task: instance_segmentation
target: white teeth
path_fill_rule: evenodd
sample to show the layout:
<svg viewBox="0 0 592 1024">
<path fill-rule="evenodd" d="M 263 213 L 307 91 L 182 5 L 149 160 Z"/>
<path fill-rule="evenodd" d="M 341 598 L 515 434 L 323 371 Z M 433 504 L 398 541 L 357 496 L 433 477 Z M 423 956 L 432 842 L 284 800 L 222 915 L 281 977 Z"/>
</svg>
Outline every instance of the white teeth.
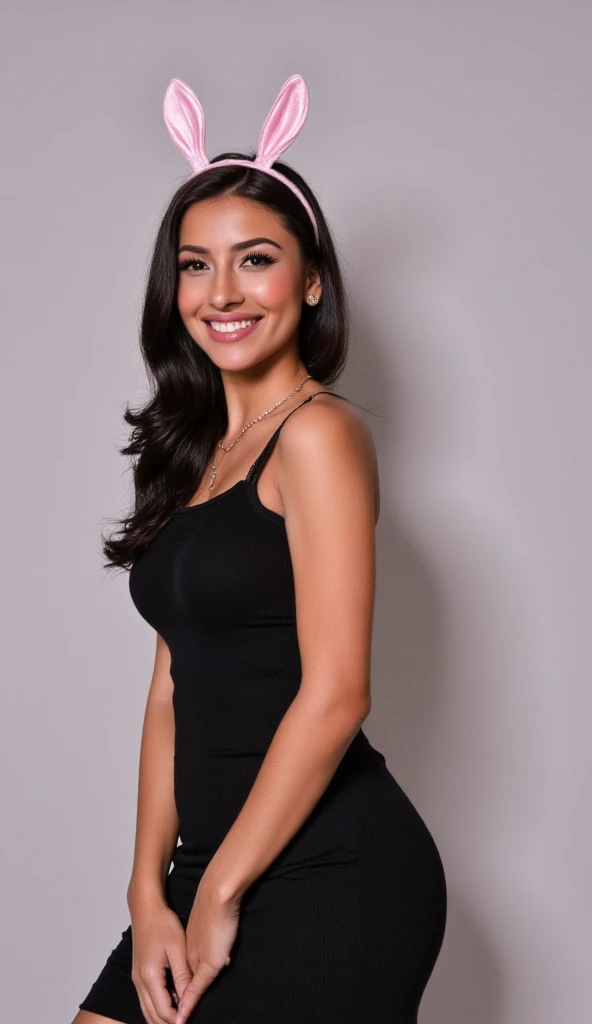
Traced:
<svg viewBox="0 0 592 1024">
<path fill-rule="evenodd" d="M 227 333 L 239 330 L 240 329 L 249 326 L 257 321 L 256 317 L 255 319 L 232 322 L 209 321 L 210 326 L 215 330 L 221 333 Z"/>
</svg>

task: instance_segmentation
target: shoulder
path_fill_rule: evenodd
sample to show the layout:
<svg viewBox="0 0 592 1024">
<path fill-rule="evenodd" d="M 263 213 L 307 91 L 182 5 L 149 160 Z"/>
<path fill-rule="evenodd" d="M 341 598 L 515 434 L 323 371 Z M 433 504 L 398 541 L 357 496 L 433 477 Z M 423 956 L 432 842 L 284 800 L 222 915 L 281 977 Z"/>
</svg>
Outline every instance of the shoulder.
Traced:
<svg viewBox="0 0 592 1024">
<path fill-rule="evenodd" d="M 318 391 L 312 400 L 307 402 L 288 417 L 279 436 L 279 445 L 284 455 L 297 459 L 307 456 L 314 457 L 317 453 L 322 459 L 324 452 L 334 456 L 340 454 L 345 446 L 353 445 L 360 454 L 375 458 L 375 447 L 371 432 L 361 414 L 353 404 L 334 395 Z"/>
<path fill-rule="evenodd" d="M 361 413 L 352 403 L 330 394 L 317 393 L 314 398 L 306 403 L 287 418 L 278 439 L 278 453 L 280 466 L 279 483 L 284 505 L 294 500 L 297 494 L 310 498 L 312 493 L 322 496 L 326 491 L 328 503 L 332 499 L 337 505 L 343 498 L 358 495 L 372 502 L 375 523 L 379 513 L 378 461 L 372 433 Z"/>
</svg>

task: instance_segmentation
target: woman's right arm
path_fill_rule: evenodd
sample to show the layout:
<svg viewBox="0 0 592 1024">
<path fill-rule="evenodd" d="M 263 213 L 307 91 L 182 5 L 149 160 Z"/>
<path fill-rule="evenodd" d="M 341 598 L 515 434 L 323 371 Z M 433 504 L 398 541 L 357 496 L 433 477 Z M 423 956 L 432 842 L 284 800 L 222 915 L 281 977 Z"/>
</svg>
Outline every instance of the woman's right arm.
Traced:
<svg viewBox="0 0 592 1024">
<path fill-rule="evenodd" d="M 132 872 L 127 893 L 127 901 L 131 915 L 150 906 L 166 903 L 165 885 L 178 836 L 179 822 L 175 804 L 173 776 L 174 764 L 174 750 L 173 683 L 170 673 L 170 651 L 164 640 L 157 634 L 155 664 L 146 707 L 141 744 L 135 846 Z"/>
<path fill-rule="evenodd" d="M 177 1004 L 192 976 L 186 957 L 186 941 L 184 928 L 180 920 L 167 903 L 165 885 L 178 836 L 179 824 L 174 797 L 174 748 L 173 683 L 170 673 L 170 652 L 164 640 L 157 634 L 155 664 L 146 707 L 141 745 L 135 847 L 132 873 L 127 892 L 127 900 L 132 923 L 133 947 L 132 980 L 135 986 L 144 1018 L 151 1024 L 174 1024 L 176 1014 L 166 982 L 166 968 L 172 972 Z"/>
</svg>

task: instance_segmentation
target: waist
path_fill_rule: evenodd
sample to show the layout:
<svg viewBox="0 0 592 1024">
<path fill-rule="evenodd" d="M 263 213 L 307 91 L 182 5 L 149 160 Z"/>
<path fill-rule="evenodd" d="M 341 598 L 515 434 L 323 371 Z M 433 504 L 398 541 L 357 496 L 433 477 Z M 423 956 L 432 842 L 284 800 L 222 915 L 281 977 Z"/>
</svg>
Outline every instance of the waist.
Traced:
<svg viewBox="0 0 592 1024">
<path fill-rule="evenodd" d="M 178 872 L 197 884 L 206 867 L 242 809 L 256 778 L 265 754 L 243 752 L 217 751 L 194 757 L 192 766 L 175 764 L 175 796 L 180 825 L 181 845 L 174 851 L 173 862 Z M 359 808 L 364 805 L 364 779 L 388 774 L 384 756 L 371 745 L 361 729 L 348 748 L 323 794 L 299 830 L 279 856 L 270 870 L 282 870 L 306 863 L 310 860 L 330 862 L 357 855 L 358 845 Z"/>
</svg>

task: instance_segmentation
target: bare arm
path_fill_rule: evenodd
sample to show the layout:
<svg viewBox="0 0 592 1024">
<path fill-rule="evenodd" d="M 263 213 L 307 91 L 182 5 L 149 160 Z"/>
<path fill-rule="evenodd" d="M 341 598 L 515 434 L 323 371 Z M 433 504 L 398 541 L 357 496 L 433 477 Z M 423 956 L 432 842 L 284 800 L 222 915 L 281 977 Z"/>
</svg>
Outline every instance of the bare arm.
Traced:
<svg viewBox="0 0 592 1024">
<path fill-rule="evenodd" d="M 280 723 L 245 804 L 208 867 L 215 889 L 223 900 L 234 901 L 267 868 L 303 824 L 326 789 L 343 756 L 370 709 L 370 654 L 375 585 L 375 524 L 378 512 L 376 456 L 370 432 L 357 412 L 351 408 L 338 410 L 321 403 L 287 423 L 278 441 L 278 478 L 295 578 L 298 637 L 302 663 L 302 678 L 299 691 Z"/>
<path fill-rule="evenodd" d="M 164 888 L 178 836 L 179 823 L 174 798 L 173 778 L 174 752 L 173 684 L 170 674 L 170 652 L 164 640 L 157 634 L 154 670 L 146 706 L 141 746 L 138 793 L 138 805 L 133 869 L 127 893 L 127 901 L 131 912 L 140 904 L 165 901 Z"/>
</svg>

